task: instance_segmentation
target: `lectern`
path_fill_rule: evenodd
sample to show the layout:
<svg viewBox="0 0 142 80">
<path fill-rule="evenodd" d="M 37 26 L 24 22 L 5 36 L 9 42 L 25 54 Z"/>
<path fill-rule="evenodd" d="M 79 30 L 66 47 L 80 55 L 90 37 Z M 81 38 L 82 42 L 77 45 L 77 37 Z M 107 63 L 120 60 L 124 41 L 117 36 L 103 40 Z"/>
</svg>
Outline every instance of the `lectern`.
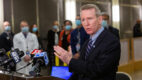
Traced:
<svg viewBox="0 0 142 80">
<path fill-rule="evenodd" d="M 34 77 L 26 75 L 25 75 L 18 73 L 13 72 L 15 73 L 11 73 L 0 71 L 0 80 L 65 80 L 63 79 L 62 79 L 50 76 L 46 76 Z"/>
</svg>

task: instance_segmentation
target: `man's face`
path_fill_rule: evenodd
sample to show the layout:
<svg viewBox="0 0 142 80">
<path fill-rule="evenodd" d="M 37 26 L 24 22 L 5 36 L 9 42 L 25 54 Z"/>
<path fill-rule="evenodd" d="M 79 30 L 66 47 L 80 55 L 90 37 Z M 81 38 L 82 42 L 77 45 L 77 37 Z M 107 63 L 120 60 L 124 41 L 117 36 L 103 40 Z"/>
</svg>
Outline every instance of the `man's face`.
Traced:
<svg viewBox="0 0 142 80">
<path fill-rule="evenodd" d="M 84 28 L 87 33 L 87 34 L 92 35 L 96 33 L 101 26 L 102 18 L 101 16 L 97 17 L 96 17 L 95 13 L 96 15 L 95 11 L 96 13 L 95 9 L 89 9 L 85 10 L 82 10 L 81 13 L 81 18 L 82 24 Z"/>
</svg>

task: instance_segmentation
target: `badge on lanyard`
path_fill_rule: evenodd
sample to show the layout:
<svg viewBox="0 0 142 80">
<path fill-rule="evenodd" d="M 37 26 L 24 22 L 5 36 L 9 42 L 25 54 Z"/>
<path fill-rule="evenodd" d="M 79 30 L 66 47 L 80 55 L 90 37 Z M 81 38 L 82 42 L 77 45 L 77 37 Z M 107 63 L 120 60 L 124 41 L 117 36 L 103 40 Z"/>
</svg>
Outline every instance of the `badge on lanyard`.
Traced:
<svg viewBox="0 0 142 80">
<path fill-rule="evenodd" d="M 79 42 L 76 46 L 76 51 L 79 52 L 80 50 L 80 46 Z"/>
</svg>

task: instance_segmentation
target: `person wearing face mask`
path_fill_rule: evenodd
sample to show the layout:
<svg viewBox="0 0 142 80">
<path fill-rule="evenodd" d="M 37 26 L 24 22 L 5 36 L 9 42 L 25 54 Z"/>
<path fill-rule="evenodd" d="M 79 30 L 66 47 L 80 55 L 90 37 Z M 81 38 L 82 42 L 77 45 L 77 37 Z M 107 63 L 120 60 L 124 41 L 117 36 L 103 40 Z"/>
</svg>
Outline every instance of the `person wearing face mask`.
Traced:
<svg viewBox="0 0 142 80">
<path fill-rule="evenodd" d="M 4 31 L 0 36 L 0 49 L 3 48 L 7 51 L 6 52 L 10 51 L 13 46 L 13 38 L 14 34 L 12 33 L 10 23 L 7 21 L 6 20 L 3 24 L 3 27 Z"/>
<path fill-rule="evenodd" d="M 82 49 L 82 46 L 84 43 L 89 37 L 89 35 L 87 34 L 82 26 L 80 18 L 80 16 L 76 16 L 76 22 L 75 20 L 76 24 L 76 27 L 77 25 L 76 29 L 74 29 L 71 33 L 71 45 L 72 51 L 74 58 L 77 58 L 81 55 L 79 54 L 81 47 Z"/>
<path fill-rule="evenodd" d="M 109 15 L 105 13 L 102 13 L 102 16 L 103 20 L 101 25 L 106 29 L 108 30 L 119 39 L 120 38 L 119 35 L 119 30 L 110 25 L 109 24 Z"/>
<path fill-rule="evenodd" d="M 38 41 L 36 35 L 32 33 L 29 32 L 29 26 L 27 21 L 21 21 L 20 25 L 21 31 L 22 32 L 18 33 L 14 36 L 13 43 L 14 45 L 14 49 L 18 48 L 18 49 L 23 51 L 24 53 L 24 55 L 21 59 L 21 63 L 20 61 L 17 65 L 16 63 L 16 69 L 18 69 L 26 65 L 31 61 L 30 54 L 34 49 L 38 49 L 39 47 Z M 27 67 L 20 70 L 17 72 L 29 75 L 29 71 L 31 70 L 32 66 L 33 65 L 31 65 L 27 66 Z"/>
<path fill-rule="evenodd" d="M 65 20 L 64 23 L 64 27 L 63 25 L 64 29 L 60 32 L 59 39 L 59 46 L 60 46 L 66 50 L 68 50 L 68 48 L 70 45 L 70 41 L 72 29 L 72 22 L 69 20 Z M 59 64 L 61 66 L 65 66 L 67 65 L 60 60 L 55 62 L 57 63 L 56 64 Z M 58 57 L 55 58 L 58 59 Z M 59 65 L 55 65 L 57 66 Z"/>
<path fill-rule="evenodd" d="M 48 30 L 47 37 L 47 50 L 49 58 L 50 63 L 49 61 L 50 71 L 53 69 L 51 69 L 53 65 L 54 67 L 55 64 L 55 55 L 53 54 L 54 52 L 53 46 L 56 45 L 58 45 L 59 37 L 59 33 L 60 33 L 59 29 L 59 25 L 58 21 L 55 21 L 54 20 L 53 25 L 49 31 Z"/>
<path fill-rule="evenodd" d="M 29 28 L 31 28 L 30 31 L 36 35 L 38 40 L 39 45 L 39 49 L 43 49 L 43 48 L 42 40 L 39 34 L 38 28 L 36 24 L 33 25 Z"/>
<path fill-rule="evenodd" d="M 66 50 L 68 50 L 68 46 L 70 45 L 70 40 L 72 29 L 72 22 L 69 20 L 65 20 L 64 23 L 64 31 L 63 29 L 60 33 L 59 42 L 59 46 L 60 46 Z"/>
</svg>

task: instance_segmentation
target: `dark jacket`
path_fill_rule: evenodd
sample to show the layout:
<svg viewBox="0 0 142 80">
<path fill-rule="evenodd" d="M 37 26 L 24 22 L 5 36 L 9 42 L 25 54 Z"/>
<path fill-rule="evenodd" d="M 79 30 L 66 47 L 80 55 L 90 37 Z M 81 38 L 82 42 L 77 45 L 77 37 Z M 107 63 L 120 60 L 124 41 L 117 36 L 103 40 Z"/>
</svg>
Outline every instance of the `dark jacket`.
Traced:
<svg viewBox="0 0 142 80">
<path fill-rule="evenodd" d="M 99 36 L 96 41 L 96 42 L 92 45 L 96 47 L 92 47 L 92 48 L 89 55 L 88 56 L 87 60 L 85 60 L 85 54 L 87 46 L 89 40 L 86 41 L 83 46 L 81 50 L 80 58 L 78 59 L 76 59 L 72 58 L 69 64 L 69 71 L 72 72 L 73 72 L 73 74 L 70 80 L 115 80 L 116 72 L 118 68 L 120 56 L 120 43 L 119 39 L 107 30 L 105 29 Z"/>
<path fill-rule="evenodd" d="M 142 36 L 141 29 L 140 28 L 140 24 L 137 23 L 137 25 L 136 23 L 133 29 L 133 37 L 138 37 Z"/>
<path fill-rule="evenodd" d="M 0 36 L 0 49 L 3 48 L 7 51 L 11 50 L 11 49 L 13 46 L 13 38 L 14 34 L 11 32 L 9 35 L 5 32 L 3 32 Z"/>
<path fill-rule="evenodd" d="M 110 27 L 109 25 L 108 30 L 112 33 L 117 37 L 120 38 L 119 35 L 119 30 L 111 26 Z"/>
<path fill-rule="evenodd" d="M 47 36 L 47 42 L 48 42 L 47 46 L 47 50 L 50 52 L 54 51 L 53 50 L 53 46 L 55 45 L 55 32 L 53 30 L 49 30 Z M 57 32 L 57 33 L 59 37 L 59 32 Z"/>
<path fill-rule="evenodd" d="M 76 29 L 72 31 L 71 34 L 71 44 L 72 52 L 73 54 L 77 53 L 76 46 L 78 42 L 78 38 L 77 37 L 78 33 L 78 29 Z M 86 40 L 89 39 L 89 36 L 85 31 L 83 27 L 81 27 L 79 31 L 80 31 L 80 47 L 81 49 L 83 45 Z"/>
</svg>

